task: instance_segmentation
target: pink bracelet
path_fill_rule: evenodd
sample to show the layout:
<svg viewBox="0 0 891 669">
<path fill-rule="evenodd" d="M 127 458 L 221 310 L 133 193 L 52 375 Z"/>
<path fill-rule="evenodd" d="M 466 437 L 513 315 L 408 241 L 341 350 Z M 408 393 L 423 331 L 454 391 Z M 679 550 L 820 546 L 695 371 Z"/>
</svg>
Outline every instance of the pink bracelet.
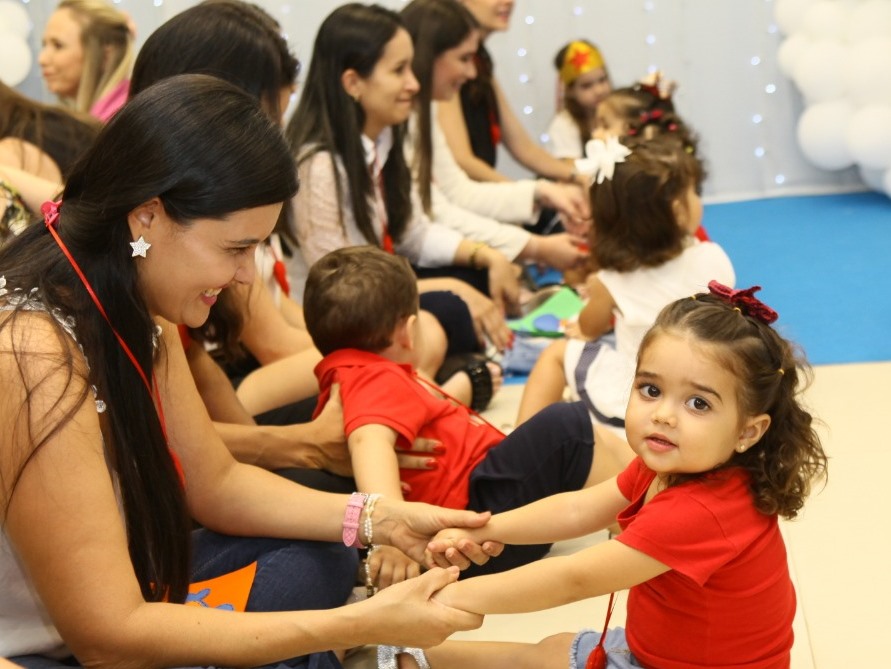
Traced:
<svg viewBox="0 0 891 669">
<path fill-rule="evenodd" d="M 358 530 L 360 523 L 360 519 L 362 511 L 368 499 L 368 495 L 364 493 L 355 492 L 350 495 L 345 511 L 343 523 L 343 542 L 346 546 L 356 548 L 365 548 L 365 545 L 360 542 Z"/>
</svg>

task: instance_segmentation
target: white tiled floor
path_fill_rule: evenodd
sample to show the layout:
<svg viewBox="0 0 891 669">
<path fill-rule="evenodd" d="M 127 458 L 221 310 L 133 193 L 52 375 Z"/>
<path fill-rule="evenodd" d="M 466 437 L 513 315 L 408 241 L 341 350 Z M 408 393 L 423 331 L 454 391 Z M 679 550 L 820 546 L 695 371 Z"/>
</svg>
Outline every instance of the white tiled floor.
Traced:
<svg viewBox="0 0 891 669">
<path fill-rule="evenodd" d="M 891 388 L 891 363 L 818 367 L 805 400 L 822 422 L 820 432 L 831 460 L 828 484 L 812 496 L 800 519 L 783 525 L 799 602 L 792 669 L 832 669 L 891 666 L 885 635 L 891 620 L 886 608 L 891 602 L 891 487 L 886 483 L 891 466 L 891 438 L 884 421 L 891 418 L 891 403 L 885 391 Z M 606 607 L 606 597 L 532 614 L 487 617 L 482 629 L 459 635 L 455 638 L 532 641 L 560 631 L 572 631 L 585 627 L 601 629 Z M 497 425 L 512 423 L 523 386 L 508 384 L 496 398 L 486 415 Z M 603 533 L 588 538 L 555 546 L 555 551 L 571 551 L 583 544 L 606 539 Z M 612 624 L 624 622 L 624 596 L 619 601 Z"/>
</svg>

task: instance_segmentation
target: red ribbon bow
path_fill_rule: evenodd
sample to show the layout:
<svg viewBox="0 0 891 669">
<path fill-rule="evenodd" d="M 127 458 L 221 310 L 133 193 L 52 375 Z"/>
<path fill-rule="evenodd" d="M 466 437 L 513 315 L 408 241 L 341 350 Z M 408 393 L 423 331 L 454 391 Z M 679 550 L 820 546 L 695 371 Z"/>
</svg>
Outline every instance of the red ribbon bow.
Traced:
<svg viewBox="0 0 891 669">
<path fill-rule="evenodd" d="M 45 201 L 41 207 L 41 211 L 43 214 L 46 226 L 49 228 L 57 226 L 60 215 L 60 211 L 61 201 L 57 202 L 53 201 Z"/>
<path fill-rule="evenodd" d="M 708 283 L 709 292 L 733 307 L 739 309 L 743 314 L 756 319 L 768 326 L 778 319 L 778 313 L 755 297 L 754 293 L 761 290 L 761 286 L 753 286 L 747 289 L 732 289 L 713 280 Z"/>
<path fill-rule="evenodd" d="M 643 125 L 660 120 L 664 115 L 664 111 L 660 109 L 652 110 L 641 112 L 640 117 L 640 121 Z"/>
</svg>

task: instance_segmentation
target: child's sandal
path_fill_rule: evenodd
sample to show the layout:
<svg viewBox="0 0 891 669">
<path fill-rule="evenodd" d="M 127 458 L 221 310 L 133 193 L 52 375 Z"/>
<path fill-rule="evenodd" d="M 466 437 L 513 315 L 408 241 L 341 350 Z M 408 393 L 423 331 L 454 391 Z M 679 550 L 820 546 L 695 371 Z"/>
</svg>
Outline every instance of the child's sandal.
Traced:
<svg viewBox="0 0 891 669">
<path fill-rule="evenodd" d="M 378 669 L 398 669 L 397 655 L 403 654 L 407 654 L 413 657 L 418 665 L 419 669 L 431 669 L 430 665 L 423 650 L 419 648 L 410 648 L 398 646 L 392 646 L 380 645 L 377 651 L 378 665 Z"/>
<path fill-rule="evenodd" d="M 492 373 L 488 366 L 491 361 L 483 353 L 465 353 L 450 355 L 436 374 L 436 382 L 441 385 L 459 371 L 466 373 L 470 380 L 472 390 L 470 407 L 475 411 L 480 412 L 488 407 L 494 394 Z"/>
</svg>

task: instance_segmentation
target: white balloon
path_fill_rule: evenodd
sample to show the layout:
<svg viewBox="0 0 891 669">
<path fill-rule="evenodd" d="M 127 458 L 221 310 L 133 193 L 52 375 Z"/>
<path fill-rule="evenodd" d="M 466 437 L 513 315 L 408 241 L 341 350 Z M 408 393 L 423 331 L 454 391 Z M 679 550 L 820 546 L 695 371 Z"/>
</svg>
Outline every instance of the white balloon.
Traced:
<svg viewBox="0 0 891 669">
<path fill-rule="evenodd" d="M 853 8 L 847 27 L 847 37 L 848 41 L 855 44 L 863 40 L 875 37 L 886 37 L 891 35 L 891 3 L 886 0 L 868 0 L 859 4 Z"/>
<path fill-rule="evenodd" d="M 885 171 L 883 179 L 882 186 L 881 190 L 887 195 L 891 198 L 891 168 L 890 170 Z"/>
<path fill-rule="evenodd" d="M 891 167 L 891 105 L 879 104 L 866 106 L 856 111 L 850 119 L 845 130 L 845 136 L 849 151 L 853 158 L 865 168 L 882 169 Z"/>
<path fill-rule="evenodd" d="M 776 0 L 774 10 L 774 18 L 782 33 L 787 35 L 791 35 L 801 29 L 806 11 L 811 4 L 813 4 L 814 0 Z"/>
<path fill-rule="evenodd" d="M 6 32 L 0 32 L 0 78 L 6 85 L 14 87 L 21 83 L 27 76 L 31 68 L 32 56 L 28 45 L 24 37 Z"/>
<path fill-rule="evenodd" d="M 805 34 L 813 40 L 832 39 L 841 41 L 845 35 L 850 18 L 850 13 L 844 5 L 836 0 L 820 0 L 808 7 L 802 21 L 802 28 Z"/>
<path fill-rule="evenodd" d="M 20 2 L 15 2 L 11 0 L 0 0 L 0 33 L 8 32 L 21 37 L 27 37 L 31 30 L 31 21 L 26 11 Z"/>
<path fill-rule="evenodd" d="M 795 69 L 802 56 L 807 50 L 811 43 L 809 39 L 802 33 L 795 33 L 785 38 L 782 42 L 778 50 L 778 64 L 782 73 L 790 79 L 794 77 Z"/>
<path fill-rule="evenodd" d="M 891 170 L 867 168 L 858 165 L 858 174 L 866 185 L 873 190 L 878 191 L 885 191 L 884 180 L 886 173 L 891 172 Z"/>
<path fill-rule="evenodd" d="M 848 58 L 845 68 L 845 77 L 848 83 L 848 90 L 852 100 L 856 104 L 864 105 L 872 103 L 891 103 L 891 32 L 889 36 L 868 38 L 849 46 Z M 888 5 L 891 9 L 891 1 Z"/>
<path fill-rule="evenodd" d="M 816 104 L 807 108 L 799 120 L 797 128 L 797 138 L 803 153 L 814 165 L 827 170 L 839 170 L 850 166 L 854 162 L 846 141 L 845 130 L 855 110 L 848 102 L 842 100 Z"/>
<path fill-rule="evenodd" d="M 798 58 L 793 74 L 795 82 L 809 102 L 823 102 L 842 98 L 847 93 L 846 68 L 848 49 L 840 41 L 824 39 L 811 42 Z"/>
</svg>

